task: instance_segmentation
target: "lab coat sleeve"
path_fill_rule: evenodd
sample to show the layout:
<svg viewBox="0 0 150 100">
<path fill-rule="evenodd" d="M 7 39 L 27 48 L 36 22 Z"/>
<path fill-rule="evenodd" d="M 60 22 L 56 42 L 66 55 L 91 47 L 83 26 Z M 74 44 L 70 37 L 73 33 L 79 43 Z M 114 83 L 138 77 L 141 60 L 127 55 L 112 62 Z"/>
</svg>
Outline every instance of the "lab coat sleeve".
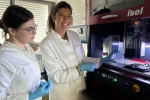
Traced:
<svg viewBox="0 0 150 100">
<path fill-rule="evenodd" d="M 44 65 L 46 70 L 49 77 L 49 78 L 54 80 L 54 82 L 59 83 L 66 83 L 74 80 L 78 78 L 79 76 L 79 74 L 76 68 L 73 68 L 63 69 L 61 65 L 59 60 L 58 59 L 60 58 L 57 58 L 51 49 L 47 44 L 40 44 L 40 48 L 41 52 Z"/>
<path fill-rule="evenodd" d="M 22 94 L 17 94 L 9 95 L 11 94 L 6 94 L 6 91 L 9 87 L 11 83 L 11 81 L 12 81 L 15 74 L 16 73 L 12 71 L 15 71 L 10 68 L 12 68 L 10 64 L 7 64 L 9 63 L 3 60 L 0 60 L 0 100 L 28 100 L 28 93 Z"/>
<path fill-rule="evenodd" d="M 100 67 L 100 58 L 98 58 L 86 57 L 85 54 L 82 44 L 80 39 L 80 37 L 78 41 L 80 41 L 80 46 L 81 54 L 83 59 L 82 63 L 88 62 L 92 62 L 96 65 L 96 69 Z"/>
</svg>

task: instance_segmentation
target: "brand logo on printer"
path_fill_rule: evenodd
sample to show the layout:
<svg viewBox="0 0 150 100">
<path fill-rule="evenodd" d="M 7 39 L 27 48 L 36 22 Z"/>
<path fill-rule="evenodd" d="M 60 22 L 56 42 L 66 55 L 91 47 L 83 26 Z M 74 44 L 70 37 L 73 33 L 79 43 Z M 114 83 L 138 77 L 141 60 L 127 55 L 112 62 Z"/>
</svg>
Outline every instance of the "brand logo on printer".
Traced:
<svg viewBox="0 0 150 100">
<path fill-rule="evenodd" d="M 141 9 L 133 10 L 128 10 L 127 18 L 129 16 L 141 15 L 143 12 L 144 7 L 139 8 Z"/>
</svg>

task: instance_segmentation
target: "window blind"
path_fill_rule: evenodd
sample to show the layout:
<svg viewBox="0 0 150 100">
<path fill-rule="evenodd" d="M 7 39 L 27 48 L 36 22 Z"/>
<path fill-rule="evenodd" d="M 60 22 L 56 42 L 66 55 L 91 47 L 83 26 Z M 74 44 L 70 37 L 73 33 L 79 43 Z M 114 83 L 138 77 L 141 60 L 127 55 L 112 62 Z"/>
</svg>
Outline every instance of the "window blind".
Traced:
<svg viewBox="0 0 150 100">
<path fill-rule="evenodd" d="M 10 0 L 0 0 L 0 19 L 1 19 L 3 14 L 6 9 L 10 4 Z M 5 38 L 3 36 L 3 31 L 0 27 L 0 43 L 2 44 L 4 42 Z"/>
<path fill-rule="evenodd" d="M 38 26 L 37 25 L 37 29 L 36 33 L 37 33 L 35 36 L 34 42 L 38 42 L 37 43 L 41 41 L 46 35 L 46 30 L 48 15 L 48 5 L 44 3 L 35 2 L 27 1 L 23 1 L 15 0 L 15 5 L 18 5 L 26 8 L 32 12 L 33 13 L 35 22 Z"/>
</svg>

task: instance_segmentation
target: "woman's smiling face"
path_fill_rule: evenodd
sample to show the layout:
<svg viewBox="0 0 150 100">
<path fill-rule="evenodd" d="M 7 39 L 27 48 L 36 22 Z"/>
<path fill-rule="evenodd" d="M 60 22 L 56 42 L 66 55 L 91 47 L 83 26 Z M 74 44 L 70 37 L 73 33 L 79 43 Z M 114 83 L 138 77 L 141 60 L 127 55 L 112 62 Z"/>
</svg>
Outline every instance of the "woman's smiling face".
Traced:
<svg viewBox="0 0 150 100">
<path fill-rule="evenodd" d="M 72 22 L 72 14 L 70 10 L 70 9 L 65 8 L 61 8 L 61 10 L 60 8 L 54 17 L 53 15 L 53 20 L 55 24 L 55 30 L 58 31 L 56 30 L 60 31 L 64 31 L 69 30 L 67 29 L 71 26 Z"/>
</svg>

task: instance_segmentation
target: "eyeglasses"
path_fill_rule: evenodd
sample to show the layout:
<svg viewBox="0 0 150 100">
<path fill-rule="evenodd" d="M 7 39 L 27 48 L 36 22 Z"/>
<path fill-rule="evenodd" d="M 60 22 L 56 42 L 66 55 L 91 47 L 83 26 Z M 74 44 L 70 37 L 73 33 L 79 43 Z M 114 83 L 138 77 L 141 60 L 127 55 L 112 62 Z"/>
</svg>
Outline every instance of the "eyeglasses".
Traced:
<svg viewBox="0 0 150 100">
<path fill-rule="evenodd" d="M 19 29 L 29 31 L 27 32 L 31 35 L 35 34 L 33 33 L 37 30 L 37 26 L 39 25 L 35 25 L 35 27 L 30 27 L 26 29 L 19 28 Z"/>
</svg>

